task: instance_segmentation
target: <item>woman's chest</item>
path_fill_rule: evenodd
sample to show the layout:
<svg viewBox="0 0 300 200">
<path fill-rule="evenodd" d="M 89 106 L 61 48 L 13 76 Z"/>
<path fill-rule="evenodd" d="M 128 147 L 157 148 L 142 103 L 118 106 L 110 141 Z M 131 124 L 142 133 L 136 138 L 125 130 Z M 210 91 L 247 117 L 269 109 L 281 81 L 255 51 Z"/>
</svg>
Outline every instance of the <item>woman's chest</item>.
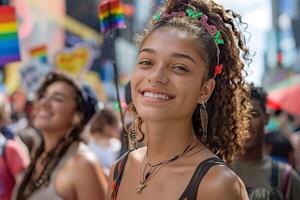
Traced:
<svg viewBox="0 0 300 200">
<path fill-rule="evenodd" d="M 174 169 L 174 167 L 165 167 L 149 175 L 148 179 L 145 182 L 145 173 L 140 169 L 132 169 L 127 171 L 124 175 L 118 191 L 117 199 L 120 200 L 130 199 L 135 200 L 146 199 L 144 200 L 160 199 L 169 200 L 179 199 L 182 194 L 185 190 L 193 174 L 193 169 L 188 170 L 185 168 L 179 169 L 181 168 Z"/>
</svg>

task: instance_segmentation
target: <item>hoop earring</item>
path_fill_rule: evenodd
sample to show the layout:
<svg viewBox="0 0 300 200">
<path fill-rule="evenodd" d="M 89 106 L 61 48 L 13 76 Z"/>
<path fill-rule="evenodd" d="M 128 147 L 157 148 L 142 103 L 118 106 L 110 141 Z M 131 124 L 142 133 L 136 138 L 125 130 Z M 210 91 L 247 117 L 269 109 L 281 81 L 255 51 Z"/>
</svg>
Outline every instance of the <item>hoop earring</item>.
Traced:
<svg viewBox="0 0 300 200">
<path fill-rule="evenodd" d="M 207 130 L 208 118 L 207 109 L 204 102 L 203 103 L 203 99 L 200 105 L 200 111 L 201 127 L 202 136 L 201 139 L 202 143 L 205 144 L 207 143 Z"/>
</svg>

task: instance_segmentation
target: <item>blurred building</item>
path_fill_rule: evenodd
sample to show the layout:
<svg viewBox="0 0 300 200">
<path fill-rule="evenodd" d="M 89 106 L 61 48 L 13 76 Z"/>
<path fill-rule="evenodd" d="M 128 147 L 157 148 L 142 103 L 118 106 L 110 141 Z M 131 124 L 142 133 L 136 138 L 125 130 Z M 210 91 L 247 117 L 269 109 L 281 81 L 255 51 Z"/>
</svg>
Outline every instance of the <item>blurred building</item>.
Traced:
<svg viewBox="0 0 300 200">
<path fill-rule="evenodd" d="M 266 57 L 266 71 L 264 80 L 263 84 L 266 88 L 270 88 L 274 83 L 282 81 L 291 77 L 300 72 L 300 56 L 299 45 L 300 23 L 299 17 L 300 11 L 300 0 L 272 0 L 272 31 L 270 32 L 270 36 L 267 43 Z"/>
</svg>

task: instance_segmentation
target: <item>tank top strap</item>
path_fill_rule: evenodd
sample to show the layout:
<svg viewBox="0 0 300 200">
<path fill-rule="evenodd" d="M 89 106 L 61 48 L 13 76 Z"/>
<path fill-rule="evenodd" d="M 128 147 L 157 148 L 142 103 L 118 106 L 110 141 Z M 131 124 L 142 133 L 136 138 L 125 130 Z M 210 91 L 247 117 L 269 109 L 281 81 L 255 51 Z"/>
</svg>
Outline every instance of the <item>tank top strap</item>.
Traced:
<svg viewBox="0 0 300 200">
<path fill-rule="evenodd" d="M 116 163 L 114 171 L 112 187 L 111 200 L 115 200 L 117 196 L 118 191 L 121 181 L 125 167 L 129 154 L 132 150 L 127 152 L 116 162 Z"/>
<path fill-rule="evenodd" d="M 194 200 L 197 198 L 197 194 L 200 183 L 207 172 L 212 166 L 217 165 L 226 165 L 226 163 L 220 159 L 218 158 L 208 158 L 200 163 L 196 169 L 188 185 L 183 193 L 180 198 L 180 200 Z"/>
</svg>

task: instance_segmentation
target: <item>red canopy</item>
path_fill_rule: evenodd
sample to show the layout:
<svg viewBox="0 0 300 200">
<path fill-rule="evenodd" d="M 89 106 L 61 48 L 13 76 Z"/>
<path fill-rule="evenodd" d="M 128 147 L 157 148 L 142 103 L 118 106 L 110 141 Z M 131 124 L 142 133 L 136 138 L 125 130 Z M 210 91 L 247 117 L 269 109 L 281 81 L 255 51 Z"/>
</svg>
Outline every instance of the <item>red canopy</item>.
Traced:
<svg viewBox="0 0 300 200">
<path fill-rule="evenodd" d="M 291 114 L 300 114 L 300 84 L 297 84 L 295 85 L 271 92 L 268 95 L 268 105 L 272 104 L 274 105 L 275 104 L 279 106 L 284 110 L 290 113 Z"/>
</svg>

